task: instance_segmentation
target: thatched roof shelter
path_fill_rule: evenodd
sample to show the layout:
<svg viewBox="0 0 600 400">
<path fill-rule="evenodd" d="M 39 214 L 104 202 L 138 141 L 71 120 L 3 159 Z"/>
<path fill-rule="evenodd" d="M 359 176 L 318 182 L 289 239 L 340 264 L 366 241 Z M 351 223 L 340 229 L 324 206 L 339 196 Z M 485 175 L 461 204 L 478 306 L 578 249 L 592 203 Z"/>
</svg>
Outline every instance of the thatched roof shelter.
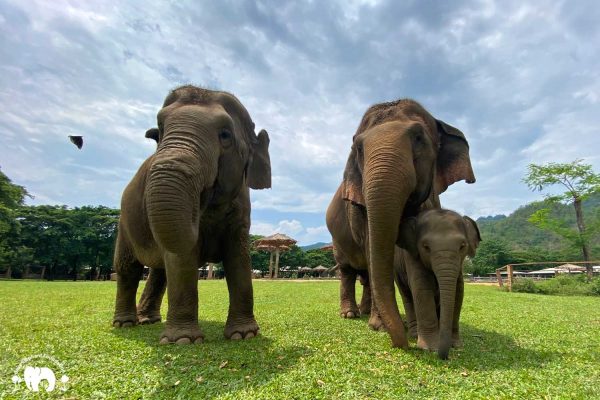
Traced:
<svg viewBox="0 0 600 400">
<path fill-rule="evenodd" d="M 280 252 L 291 250 L 291 246 L 295 245 L 297 241 L 284 234 L 276 233 L 276 234 L 262 238 L 254 242 L 255 249 L 271 252 L 269 266 L 269 277 L 273 278 L 278 278 L 279 264 L 279 258 Z M 273 271 L 273 258 L 275 258 L 275 267 Z"/>
</svg>

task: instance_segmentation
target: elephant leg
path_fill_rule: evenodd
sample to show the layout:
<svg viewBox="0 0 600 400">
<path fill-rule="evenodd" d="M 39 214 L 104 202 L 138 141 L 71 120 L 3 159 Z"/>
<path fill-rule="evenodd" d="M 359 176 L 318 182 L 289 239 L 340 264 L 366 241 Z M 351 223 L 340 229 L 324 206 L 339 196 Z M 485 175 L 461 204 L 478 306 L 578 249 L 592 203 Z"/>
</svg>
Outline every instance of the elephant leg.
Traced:
<svg viewBox="0 0 600 400">
<path fill-rule="evenodd" d="M 124 241 L 123 237 L 119 235 L 115 249 L 114 263 L 117 274 L 117 289 L 113 322 L 113 327 L 117 328 L 134 326 L 137 322 L 135 299 L 139 282 L 143 272 L 143 265 L 133 257 L 132 252 Z"/>
<path fill-rule="evenodd" d="M 460 337 L 459 330 L 459 322 L 460 316 L 464 295 L 464 279 L 461 273 L 457 282 L 456 290 L 455 305 L 454 311 L 453 322 L 452 334 L 453 342 L 452 346 L 456 348 L 460 348 L 463 346 L 462 341 Z"/>
<path fill-rule="evenodd" d="M 151 324 L 162 321 L 160 311 L 162 301 L 166 288 L 166 273 L 165 269 L 157 269 L 151 268 L 148 276 L 144 290 L 140 298 L 137 308 L 137 319 L 139 324 Z"/>
<path fill-rule="evenodd" d="M 233 236 L 234 238 L 226 247 L 225 255 L 223 262 L 229 295 L 229 308 L 228 315 L 224 331 L 224 336 L 228 339 L 236 340 L 243 339 L 249 339 L 258 335 L 259 331 L 259 327 L 253 313 L 253 294 L 251 264 L 248 245 L 248 234 L 243 232 Z"/>
<path fill-rule="evenodd" d="M 397 280 L 397 283 L 403 303 L 405 311 L 407 328 L 408 329 L 409 337 L 414 339 L 418 337 L 417 330 L 417 321 L 414 304 L 412 293 L 409 287 L 405 284 Z"/>
<path fill-rule="evenodd" d="M 168 308 L 166 326 L 161 335 L 160 344 L 172 343 L 181 344 L 201 343 L 204 339 L 204 335 L 198 326 L 198 269 L 197 250 L 194 250 L 185 255 L 165 252 L 164 258 L 167 281 Z"/>
<path fill-rule="evenodd" d="M 344 264 L 339 267 L 340 275 L 340 315 L 344 318 L 358 318 L 360 314 L 356 303 L 355 290 L 355 286 L 357 271 L 349 265 Z"/>
<path fill-rule="evenodd" d="M 412 271 L 411 288 L 413 294 L 413 298 L 417 323 L 417 347 L 426 350 L 437 350 L 439 345 L 439 328 L 438 317 L 436 309 L 436 281 L 434 276 L 429 271 L 419 269 Z"/>
<path fill-rule="evenodd" d="M 372 296 L 371 307 L 371 311 L 369 319 L 368 324 L 370 328 L 376 331 L 384 331 L 387 329 L 386 328 L 381 318 L 379 311 L 375 302 L 374 298 Z"/>
<path fill-rule="evenodd" d="M 363 287 L 363 290 L 360 304 L 359 309 L 361 315 L 369 315 L 371 312 L 371 308 L 372 300 L 370 284 L 369 280 L 368 271 L 364 270 L 365 271 L 358 271 L 359 279 L 360 282 Z"/>
</svg>

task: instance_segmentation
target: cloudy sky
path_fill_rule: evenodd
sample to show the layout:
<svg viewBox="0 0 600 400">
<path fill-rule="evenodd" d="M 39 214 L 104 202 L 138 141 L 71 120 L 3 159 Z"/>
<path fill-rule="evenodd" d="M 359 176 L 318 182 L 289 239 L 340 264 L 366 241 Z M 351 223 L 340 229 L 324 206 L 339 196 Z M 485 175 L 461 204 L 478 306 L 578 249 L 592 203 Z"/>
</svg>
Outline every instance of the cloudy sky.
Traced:
<svg viewBox="0 0 600 400">
<path fill-rule="evenodd" d="M 352 136 L 368 105 L 408 96 L 420 102 L 435 116 L 461 129 L 469 139 L 477 184 L 456 183 L 442 197 L 442 205 L 474 217 L 506 213 L 542 195 L 530 192 L 521 181 L 528 163 L 565 162 L 580 158 L 600 169 L 600 4 L 596 1 L 406 1 L 348 0 L 321 2 L 245 1 L 166 2 L 14 1 L 0 0 L 0 168 L 15 182 L 25 186 L 36 197 L 29 204 L 106 205 L 118 208 L 122 191 L 143 160 L 153 152 L 156 144 L 144 138 L 145 129 L 156 125 L 156 114 L 168 90 L 180 84 L 190 83 L 233 92 L 248 109 L 258 128 L 270 131 L 273 189 L 252 192 L 252 233 L 285 232 L 305 244 L 331 241 L 324 222 L 324 212 L 341 179 Z M 84 135 L 86 144 L 80 152 L 67 140 L 67 135 Z"/>
</svg>

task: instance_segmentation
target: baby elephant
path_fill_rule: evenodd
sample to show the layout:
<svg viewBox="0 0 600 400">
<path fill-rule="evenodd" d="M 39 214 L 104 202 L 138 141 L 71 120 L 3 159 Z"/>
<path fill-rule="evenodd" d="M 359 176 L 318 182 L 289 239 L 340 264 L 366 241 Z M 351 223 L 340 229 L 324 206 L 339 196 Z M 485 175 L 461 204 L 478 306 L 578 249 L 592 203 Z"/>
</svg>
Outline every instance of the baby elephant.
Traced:
<svg viewBox="0 0 600 400">
<path fill-rule="evenodd" d="M 459 334 L 459 319 L 464 294 L 463 263 L 466 256 L 473 257 L 481 239 L 479 230 L 475 222 L 471 218 L 462 216 L 453 211 L 440 209 L 423 211 L 416 217 L 404 221 L 400 228 L 400 244 L 403 249 L 397 248 L 395 259 L 395 269 L 396 281 L 402 297 L 408 322 L 409 332 L 413 337 L 417 334 L 417 346 L 422 349 L 437 350 L 440 359 L 446 359 L 451 346 L 457 347 L 461 345 Z"/>
</svg>

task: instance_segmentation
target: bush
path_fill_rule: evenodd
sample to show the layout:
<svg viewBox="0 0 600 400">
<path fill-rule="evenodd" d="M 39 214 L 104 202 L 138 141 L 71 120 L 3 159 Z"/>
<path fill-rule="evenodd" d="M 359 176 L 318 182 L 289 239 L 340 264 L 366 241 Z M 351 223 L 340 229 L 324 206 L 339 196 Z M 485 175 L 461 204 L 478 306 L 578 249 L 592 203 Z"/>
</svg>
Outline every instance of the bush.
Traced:
<svg viewBox="0 0 600 400">
<path fill-rule="evenodd" d="M 532 278 L 519 278 L 514 280 L 512 287 L 512 292 L 533 293 L 542 293 Z"/>
<path fill-rule="evenodd" d="M 559 275 L 554 278 L 543 281 L 535 281 L 530 278 L 518 278 L 513 282 L 512 291 L 516 292 L 531 293 L 554 295 L 567 295 L 590 296 L 600 296 L 600 276 L 588 282 L 586 274 L 568 275 Z"/>
</svg>

